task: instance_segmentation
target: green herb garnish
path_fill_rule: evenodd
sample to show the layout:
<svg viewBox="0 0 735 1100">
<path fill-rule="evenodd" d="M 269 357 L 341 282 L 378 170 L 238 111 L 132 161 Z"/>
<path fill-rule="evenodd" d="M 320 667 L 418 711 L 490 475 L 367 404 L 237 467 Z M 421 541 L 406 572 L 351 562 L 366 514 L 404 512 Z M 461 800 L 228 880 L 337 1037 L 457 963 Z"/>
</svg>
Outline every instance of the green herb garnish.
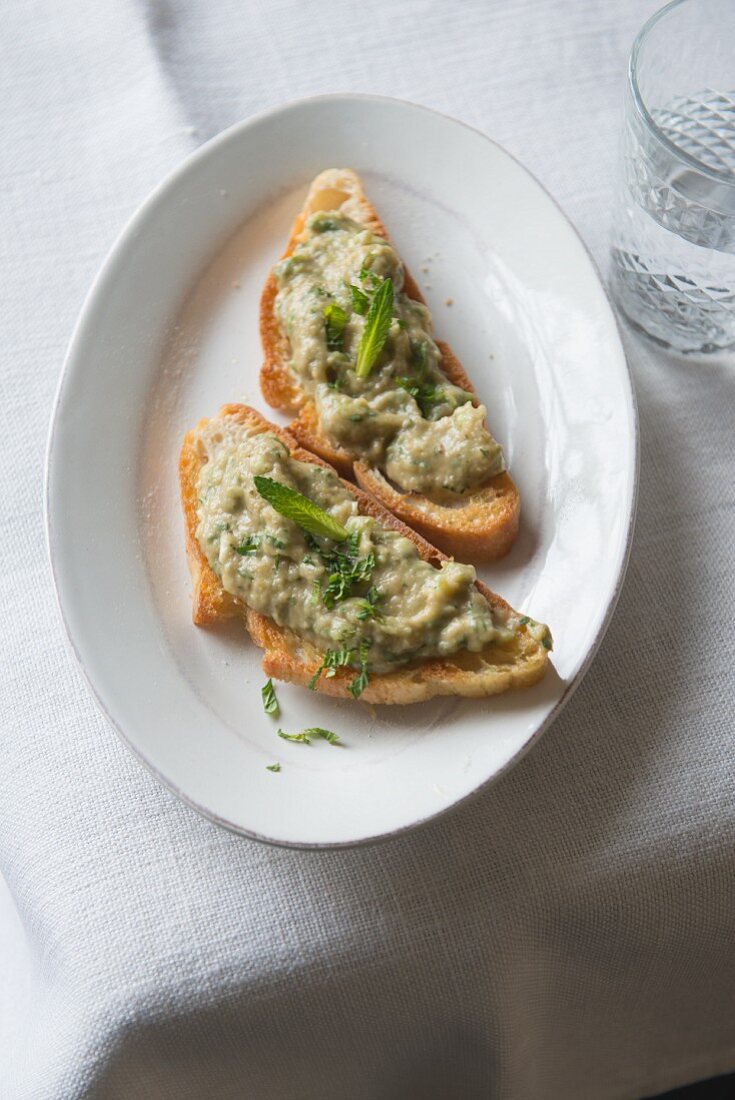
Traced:
<svg viewBox="0 0 735 1100">
<path fill-rule="evenodd" d="M 308 686 L 310 690 L 314 691 L 320 676 L 324 670 L 328 679 L 335 675 L 337 669 L 348 665 L 353 655 L 353 650 L 346 648 L 339 650 L 335 650 L 327 649 L 320 665 L 317 669 L 309 682 Z"/>
<path fill-rule="evenodd" d="M 375 555 L 371 552 L 363 558 L 355 558 L 351 555 L 337 552 L 333 555 L 331 563 L 332 571 L 329 575 L 326 588 L 323 593 L 323 601 L 326 607 L 330 609 L 337 603 L 351 595 L 353 587 L 364 583 L 368 583 L 375 565 Z"/>
<path fill-rule="evenodd" d="M 333 745 L 341 745 L 342 743 L 340 737 L 332 731 L 319 727 L 312 727 L 304 730 L 305 735 L 315 738 L 322 739 Z"/>
<path fill-rule="evenodd" d="M 353 698 L 358 699 L 368 685 L 369 680 L 367 658 L 367 653 L 371 643 L 369 639 L 363 639 L 360 644 L 359 649 L 360 672 L 356 678 L 348 685 L 348 689 Z"/>
<path fill-rule="evenodd" d="M 377 611 L 376 605 L 380 597 L 379 590 L 372 585 L 368 592 L 365 600 L 363 600 L 357 616 L 358 620 L 363 621 L 372 618 L 380 620 L 381 617 Z"/>
<path fill-rule="evenodd" d="M 371 552 L 361 559 L 359 555 L 359 532 L 353 530 L 344 544 L 337 547 L 323 547 L 307 533 L 306 540 L 310 548 L 318 553 L 328 573 L 327 582 L 323 596 L 325 606 L 331 609 L 335 604 L 351 595 L 353 588 L 361 584 L 369 584 L 375 564 L 375 555 Z"/>
<path fill-rule="evenodd" d="M 250 555 L 254 554 L 261 540 L 259 535 L 248 535 L 242 544 L 234 547 L 235 552 L 241 556 Z"/>
<path fill-rule="evenodd" d="M 526 616 L 524 616 L 519 619 L 519 625 L 522 626 L 527 625 L 530 621 L 531 623 L 530 617 Z"/>
<path fill-rule="evenodd" d="M 553 638 L 550 632 L 547 627 L 547 634 L 543 638 L 541 643 L 545 649 L 549 650 L 553 650 Z"/>
<path fill-rule="evenodd" d="M 424 372 L 428 364 L 428 343 L 424 340 L 411 340 L 410 345 L 410 360 L 412 364 L 419 372 Z"/>
<path fill-rule="evenodd" d="M 326 343 L 328 351 L 341 351 L 343 347 L 344 331 L 348 318 L 347 313 L 336 303 L 332 302 L 323 309 L 323 315 L 325 323 Z"/>
<path fill-rule="evenodd" d="M 311 727 L 295 734 L 289 734 L 280 729 L 278 731 L 278 736 L 293 743 L 311 744 L 313 739 L 322 739 L 333 745 L 342 745 L 340 737 L 334 732 L 324 728 L 318 727 Z"/>
<path fill-rule="evenodd" d="M 305 531 L 313 535 L 341 542 L 347 540 L 349 533 L 346 528 L 315 503 L 297 491 L 271 478 L 255 475 L 254 480 L 256 491 L 280 514 L 294 522 Z"/>
<path fill-rule="evenodd" d="M 365 378 L 369 375 L 381 352 L 387 339 L 393 311 L 393 284 L 391 278 L 385 278 L 371 301 L 357 353 L 355 370 L 358 377 Z"/>
<path fill-rule="evenodd" d="M 267 765 L 266 770 L 276 773 L 281 771 L 281 764 L 277 762 L 271 765 Z"/>
<path fill-rule="evenodd" d="M 360 271 L 358 276 L 361 282 L 365 283 L 367 281 L 368 285 L 373 289 L 375 289 L 379 286 L 381 281 L 379 277 L 372 271 L 367 266 L 363 266 Z M 370 260 L 370 255 L 367 260 Z"/>
<path fill-rule="evenodd" d="M 369 297 L 365 292 L 353 284 L 350 288 L 352 296 L 352 307 L 354 312 L 363 316 L 368 312 L 370 301 Z"/>
<path fill-rule="evenodd" d="M 428 343 L 423 340 L 412 340 L 410 347 L 410 363 L 415 372 L 409 376 L 399 377 L 395 379 L 396 384 L 407 392 L 415 399 L 424 418 L 428 418 L 436 404 L 445 399 L 445 392 L 442 386 L 437 386 L 426 374 L 428 366 Z"/>
<path fill-rule="evenodd" d="M 279 715 L 280 710 L 274 687 L 270 677 L 261 690 L 261 694 L 265 713 L 274 717 Z"/>
<path fill-rule="evenodd" d="M 318 233 L 334 231 L 343 227 L 338 220 L 323 214 L 312 218 L 310 225 L 312 232 Z"/>
<path fill-rule="evenodd" d="M 408 377 L 396 377 L 396 384 L 410 394 L 415 399 L 424 418 L 428 418 L 434 406 L 443 398 L 444 392 L 443 388 L 422 380 Z"/>
<path fill-rule="evenodd" d="M 285 733 L 280 727 L 277 732 L 279 737 L 290 742 L 309 744 L 311 743 L 311 738 L 304 732 L 293 734 Z"/>
</svg>

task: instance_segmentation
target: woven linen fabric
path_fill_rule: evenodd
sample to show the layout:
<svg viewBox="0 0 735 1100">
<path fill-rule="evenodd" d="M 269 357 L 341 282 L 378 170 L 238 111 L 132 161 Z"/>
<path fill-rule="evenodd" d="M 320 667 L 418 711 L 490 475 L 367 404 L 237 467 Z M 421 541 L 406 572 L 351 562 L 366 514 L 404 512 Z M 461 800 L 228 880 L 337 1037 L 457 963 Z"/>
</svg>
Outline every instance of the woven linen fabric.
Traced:
<svg viewBox="0 0 735 1100">
<path fill-rule="evenodd" d="M 639 401 L 642 450 L 638 522 L 627 581 L 602 649 L 564 713 L 528 756 L 474 803 L 427 828 L 377 847 L 329 852 L 275 850 L 221 831 L 179 803 L 130 756 L 98 712 L 65 645 L 47 562 L 42 521 L 43 447 L 64 350 L 87 288 L 113 239 L 148 191 L 202 141 L 252 112 L 302 95 L 328 91 L 374 91 L 431 105 L 483 129 L 521 159 L 555 195 L 604 266 L 626 53 L 636 30 L 655 5 L 634 0 L 323 1 L 187 0 L 28 0 L 4 6 L 0 44 L 0 194 L 3 450 L 0 781 L 0 1093 L 3 1100 L 195 1100 L 386 1100 L 468 1098 L 571 1100 L 634 1098 L 735 1067 L 733 712 L 735 368 L 672 359 L 625 335 Z"/>
</svg>

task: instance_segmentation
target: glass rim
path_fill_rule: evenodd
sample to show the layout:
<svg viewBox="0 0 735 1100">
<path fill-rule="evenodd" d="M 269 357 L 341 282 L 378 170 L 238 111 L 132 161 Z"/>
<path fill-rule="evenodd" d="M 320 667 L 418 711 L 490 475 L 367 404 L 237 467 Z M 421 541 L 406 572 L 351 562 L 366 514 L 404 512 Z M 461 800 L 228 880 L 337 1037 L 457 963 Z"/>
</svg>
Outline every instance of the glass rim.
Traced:
<svg viewBox="0 0 735 1100">
<path fill-rule="evenodd" d="M 645 103 L 638 82 L 638 65 L 641 49 L 650 32 L 667 16 L 674 10 L 696 0 L 671 0 L 652 15 L 643 25 L 637 34 L 632 47 L 628 64 L 628 81 L 634 105 L 642 120 L 656 138 L 670 153 L 702 174 L 720 183 L 735 188 L 735 179 L 732 174 L 709 166 L 679 147 L 667 137 L 654 120 Z"/>
</svg>

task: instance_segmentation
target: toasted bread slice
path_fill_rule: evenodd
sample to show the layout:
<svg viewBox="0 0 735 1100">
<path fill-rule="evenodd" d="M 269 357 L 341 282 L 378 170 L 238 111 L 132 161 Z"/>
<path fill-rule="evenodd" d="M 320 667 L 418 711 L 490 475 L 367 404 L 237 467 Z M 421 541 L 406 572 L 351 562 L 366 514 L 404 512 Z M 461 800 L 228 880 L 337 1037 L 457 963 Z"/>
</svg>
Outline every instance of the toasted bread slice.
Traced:
<svg viewBox="0 0 735 1100">
<path fill-rule="evenodd" d="M 447 505 L 435 502 L 420 494 L 396 489 L 379 470 L 353 458 L 346 450 L 330 442 L 320 430 L 314 403 L 299 386 L 298 380 L 289 367 L 290 346 L 275 311 L 275 301 L 278 291 L 276 279 L 271 271 L 263 289 L 260 306 L 260 329 L 264 358 L 260 379 L 262 392 L 269 405 L 297 415 L 288 428 L 298 442 L 333 465 L 343 477 L 353 478 L 402 520 L 450 555 L 466 560 L 495 560 L 508 552 L 517 534 L 520 509 L 519 493 L 508 473 L 499 474 L 455 504 Z M 329 169 L 319 175 L 312 183 L 303 208 L 295 220 L 283 257 L 290 255 L 302 235 L 307 219 L 318 211 L 340 210 L 378 235 L 390 239 L 375 209 L 365 195 L 358 176 L 348 169 Z M 450 381 L 473 395 L 474 403 L 478 404 L 474 390 L 462 366 L 447 344 L 437 340 L 441 356 L 441 369 Z M 405 271 L 404 291 L 409 297 L 426 304 L 411 273 Z"/>
<path fill-rule="evenodd" d="M 184 438 L 179 465 L 182 504 L 185 518 L 186 551 L 193 582 L 193 623 L 211 626 L 228 617 L 241 616 L 253 641 L 266 652 L 261 665 L 266 675 L 307 687 L 324 656 L 314 646 L 227 593 L 209 564 L 196 538 L 198 492 L 196 487 L 204 459 L 197 432 L 207 423 L 205 419 Z M 360 698 L 371 703 L 412 703 L 440 695 L 487 696 L 515 688 L 530 686 L 544 675 L 548 658 L 547 649 L 522 625 L 510 647 L 491 646 L 480 653 L 463 652 L 453 657 L 411 663 L 389 673 L 373 675 Z M 412 540 L 423 559 L 437 566 L 447 558 L 370 497 L 349 481 L 342 484 L 357 499 L 359 512 L 373 516 L 382 524 Z M 324 461 L 303 449 L 289 433 L 272 425 L 256 411 L 244 405 L 225 405 L 218 417 L 234 417 L 254 432 L 271 432 L 287 446 L 295 460 L 328 466 Z M 354 677 L 354 669 L 338 669 L 333 677 L 321 676 L 315 689 L 330 696 L 351 698 L 347 687 Z M 479 581 L 477 587 L 495 610 L 511 612 L 509 605 Z"/>
</svg>

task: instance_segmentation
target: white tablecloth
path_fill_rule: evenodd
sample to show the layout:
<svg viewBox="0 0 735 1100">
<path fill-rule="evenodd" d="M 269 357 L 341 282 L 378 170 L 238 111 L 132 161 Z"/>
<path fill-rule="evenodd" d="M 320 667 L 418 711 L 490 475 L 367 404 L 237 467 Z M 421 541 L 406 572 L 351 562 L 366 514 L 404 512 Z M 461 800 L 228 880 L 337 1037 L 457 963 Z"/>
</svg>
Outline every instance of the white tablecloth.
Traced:
<svg viewBox="0 0 735 1100">
<path fill-rule="evenodd" d="M 65 646 L 51 584 L 42 528 L 42 463 L 49 413 L 66 343 L 90 281 L 123 222 L 156 182 L 204 139 L 254 111 L 305 94 L 335 90 L 374 91 L 425 102 L 485 130 L 523 160 L 554 193 L 603 263 L 625 55 L 637 27 L 654 7 L 639 0 L 510 0 L 330 2 L 230 0 L 30 0 L 4 6 L 0 44 L 0 194 L 3 452 L 0 866 L 7 888 L 0 903 L 0 1096 L 9 1100 L 249 1098 L 256 1100 L 387 1100 L 489 1097 L 516 1100 L 635 1097 L 735 1067 L 733 720 L 735 370 L 673 361 L 626 337 L 640 403 L 642 460 L 638 526 L 627 583 L 603 648 L 567 710 L 529 756 L 474 804 L 422 831 L 376 848 L 328 853 L 280 851 L 225 834 L 177 802 L 129 755 L 98 713 Z"/>
</svg>

